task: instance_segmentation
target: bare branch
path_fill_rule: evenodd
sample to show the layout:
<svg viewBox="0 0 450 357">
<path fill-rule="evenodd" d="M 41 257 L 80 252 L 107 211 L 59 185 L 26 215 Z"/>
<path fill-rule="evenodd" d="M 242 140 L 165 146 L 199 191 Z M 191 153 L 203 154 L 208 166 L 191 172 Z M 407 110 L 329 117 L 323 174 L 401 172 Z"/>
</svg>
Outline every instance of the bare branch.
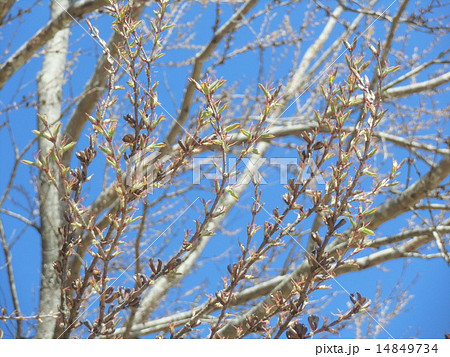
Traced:
<svg viewBox="0 0 450 357">
<path fill-rule="evenodd" d="M 337 22 L 337 18 L 342 14 L 343 10 L 342 6 L 337 6 L 328 20 L 324 28 L 312 45 L 308 48 L 299 65 L 285 89 L 285 94 L 288 99 L 295 97 L 297 93 L 301 90 L 303 86 L 308 79 L 305 75 L 308 68 L 311 64 L 328 39 Z M 311 86 L 312 84 L 308 85 Z"/>
<path fill-rule="evenodd" d="M 443 224 L 435 228 L 433 227 L 423 229 L 411 230 L 392 236 L 374 239 L 374 240 L 370 242 L 370 248 L 379 248 L 384 245 L 396 243 L 412 238 L 416 237 L 420 237 L 426 235 L 433 238 L 433 231 L 437 231 L 440 233 L 450 233 L 450 226 Z"/>
<path fill-rule="evenodd" d="M 392 220 L 402 214 L 411 210 L 414 205 L 422 199 L 426 197 L 428 193 L 437 187 L 450 173 L 450 155 L 446 155 L 422 177 L 404 191 L 393 198 L 387 201 L 377 208 L 376 212 L 369 217 L 370 223 L 369 228 L 373 230 L 388 221 Z"/>
<path fill-rule="evenodd" d="M 13 5 L 15 1 L 13 0 L 5 0 L 3 3 L 2 7 L 0 7 L 0 26 L 2 25 L 5 18 L 8 13 Z"/>
<path fill-rule="evenodd" d="M 339 275 L 346 273 L 367 269 L 369 268 L 391 260 L 402 258 L 406 256 L 411 256 L 410 254 L 415 252 L 420 247 L 430 242 L 434 239 L 432 235 L 423 235 L 404 243 L 400 246 L 387 248 L 383 250 L 355 260 L 348 264 L 338 268 L 335 272 Z"/>
<path fill-rule="evenodd" d="M 440 59 L 450 52 L 450 48 L 438 54 L 434 59 L 417 66 L 405 74 L 392 81 L 385 86 L 385 90 L 389 89 L 402 82 L 409 78 L 410 78 L 418 74 L 422 71 L 434 64 L 436 64 L 440 63 Z"/>
<path fill-rule="evenodd" d="M 8 279 L 11 297 L 13 303 L 14 309 L 17 313 L 16 315 L 20 317 L 21 316 L 21 312 L 19 299 L 17 291 L 16 286 L 12 264 L 12 257 L 7 243 L 2 221 L 0 216 L 0 238 L 5 258 Z M 17 323 L 16 338 L 21 338 L 23 333 L 22 328 L 22 320 L 18 319 L 16 321 Z"/>
<path fill-rule="evenodd" d="M 403 97 L 411 94 L 420 93 L 428 90 L 432 90 L 440 86 L 449 82 L 450 80 L 450 71 L 439 76 L 426 81 L 416 83 L 408 85 L 397 87 L 393 87 L 385 91 L 384 94 L 388 99 Z"/>
<path fill-rule="evenodd" d="M 53 18 L 26 43 L 21 46 L 7 61 L 0 65 L 0 89 L 2 89 L 4 85 L 13 74 L 22 66 L 43 46 L 48 42 L 62 29 L 72 22 L 74 18 L 79 18 L 98 9 L 104 5 L 103 1 L 91 0 L 73 2 L 71 6 L 67 6 L 67 11 L 61 11 L 57 17 Z"/>
<path fill-rule="evenodd" d="M 23 222 L 27 225 L 34 228 L 38 232 L 40 232 L 40 228 L 37 224 L 36 222 L 32 221 L 21 215 L 17 213 L 6 209 L 0 208 L 0 212 L 6 214 L 19 220 Z"/>
</svg>

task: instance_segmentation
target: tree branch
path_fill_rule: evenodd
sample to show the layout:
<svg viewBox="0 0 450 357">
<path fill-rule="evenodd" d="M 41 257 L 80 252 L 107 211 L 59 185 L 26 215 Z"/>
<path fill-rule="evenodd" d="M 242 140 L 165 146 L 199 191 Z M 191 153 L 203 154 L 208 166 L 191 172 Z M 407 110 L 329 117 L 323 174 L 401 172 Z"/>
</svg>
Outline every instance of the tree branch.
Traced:
<svg viewBox="0 0 450 357">
<path fill-rule="evenodd" d="M 308 77 L 304 75 L 307 73 L 313 74 L 307 71 L 308 67 L 311 65 L 312 61 L 316 59 L 318 53 L 323 47 L 325 43 L 329 38 L 337 22 L 337 18 L 342 14 L 343 10 L 342 6 L 337 6 L 328 20 L 324 28 L 318 37 L 310 47 L 306 51 L 297 69 L 291 79 L 289 83 L 286 87 L 285 94 L 288 98 L 294 98 L 296 95 L 302 88 Z"/>
<path fill-rule="evenodd" d="M 433 228 L 408 231 L 394 236 L 374 240 L 371 246 L 373 248 L 388 244 L 397 243 L 403 240 L 416 237 L 416 238 L 395 249 L 391 248 L 363 257 L 355 261 L 359 266 L 348 265 L 337 270 L 337 274 L 340 275 L 355 271 L 367 269 L 390 260 L 401 258 L 405 256 L 410 256 L 424 258 L 433 258 L 442 257 L 442 253 L 425 257 L 412 253 L 416 249 L 433 240 Z M 197 308 L 139 324 L 134 325 L 132 330 L 129 336 L 134 338 L 154 333 L 168 331 L 170 324 L 177 326 L 187 323 L 194 314 L 203 308 L 207 304 L 203 304 L 197 307 Z M 284 280 L 290 276 L 282 275 L 273 278 L 249 288 L 243 290 L 235 294 L 235 298 L 230 304 L 230 306 L 239 306 L 249 302 L 262 296 L 269 295 L 274 288 Z M 435 228 L 440 233 L 450 233 L 450 226 L 443 224 Z M 216 307 L 203 312 L 206 317 L 221 308 Z M 116 334 L 123 334 L 124 328 L 116 329 Z M 209 317 L 200 319 L 204 322 L 209 322 Z"/>
<path fill-rule="evenodd" d="M 122 35 L 116 32 L 114 32 L 109 41 L 101 57 L 98 61 L 95 69 L 89 81 L 83 90 L 84 95 L 77 105 L 63 132 L 63 137 L 66 137 L 73 141 L 77 142 L 87 121 L 87 115 L 93 112 L 102 95 L 106 88 L 105 86 L 105 82 L 108 75 L 107 69 L 108 65 L 107 60 L 108 56 L 116 57 L 117 49 L 116 45 L 123 40 Z M 146 1 L 141 0 L 136 2 L 132 9 L 132 15 L 133 19 L 138 19 L 145 8 Z M 64 153 L 63 164 L 67 166 L 69 165 L 75 146 L 73 148 Z M 105 53 L 106 50 L 108 54 Z"/>
<path fill-rule="evenodd" d="M 446 224 L 444 223 L 435 228 L 433 227 L 423 229 L 411 230 L 395 235 L 387 237 L 378 238 L 371 241 L 370 248 L 379 248 L 384 245 L 396 243 L 403 241 L 410 238 L 416 237 L 420 237 L 425 235 L 433 237 L 433 231 L 437 231 L 440 233 L 450 233 L 450 226 L 448 226 L 449 222 Z"/>
<path fill-rule="evenodd" d="M 141 323 L 146 320 L 152 311 L 154 311 L 164 297 L 171 288 L 183 279 L 186 274 L 192 271 L 193 266 L 210 240 L 211 236 L 203 236 L 197 248 L 189 252 L 186 258 L 177 269 L 177 274 L 173 276 L 164 276 L 157 280 L 143 299 L 136 313 L 135 318 L 137 323 Z M 257 145 L 257 149 L 260 154 L 254 154 L 251 159 L 244 172 L 240 177 L 236 186 L 234 192 L 238 197 L 244 192 L 247 187 L 255 168 L 251 163 L 257 162 L 259 158 L 263 156 L 264 152 L 271 146 L 266 142 L 261 142 Z M 236 199 L 230 195 L 226 195 L 221 201 L 218 206 L 225 208 L 225 213 L 211 220 L 206 229 L 208 231 L 215 232 L 227 215 L 227 214 L 236 203 Z"/>
<path fill-rule="evenodd" d="M 450 173 L 450 155 L 447 155 L 414 184 L 396 197 L 379 206 L 376 212 L 369 217 L 370 221 L 368 228 L 374 230 L 382 224 L 390 220 L 407 211 L 414 204 L 424 198 L 429 191 L 437 187 Z M 300 266 L 295 269 L 293 273 L 285 277 L 283 281 L 274 288 L 269 296 L 253 308 L 227 324 L 219 330 L 218 335 L 227 338 L 233 338 L 237 336 L 237 327 L 246 332 L 247 328 L 245 321 L 247 317 L 253 314 L 258 317 L 263 317 L 267 308 L 275 304 L 272 297 L 277 291 L 286 297 L 293 290 L 292 280 L 298 280 L 299 277 L 308 273 L 311 268 L 310 264 L 305 260 Z M 328 246 L 326 250 L 328 254 L 335 254 L 337 249 L 343 249 L 347 243 L 346 241 L 338 241 L 337 239 Z M 433 239 L 428 236 L 423 236 L 418 238 L 407 246 L 408 251 L 414 250 L 417 247 Z M 391 253 L 383 255 L 386 260 L 394 259 L 395 254 Z"/>
<path fill-rule="evenodd" d="M 96 10 L 104 5 L 103 1 L 93 0 L 83 0 L 81 1 L 73 2 L 72 6 L 67 6 L 65 11 L 61 10 L 57 17 L 53 18 L 27 42 L 20 47 L 7 61 L 0 65 L 0 90 L 13 74 L 22 66 L 43 46 L 48 42 L 62 29 L 72 22 L 74 18 L 79 18 L 87 14 Z M 61 5 L 66 2 L 60 1 Z"/>
<path fill-rule="evenodd" d="M 0 25 L 2 25 L 5 18 L 8 13 L 13 5 L 15 1 L 16 0 L 4 0 L 2 5 L 0 8 Z"/>
<path fill-rule="evenodd" d="M 439 186 L 439 185 L 450 173 L 450 153 L 444 157 L 422 177 L 411 186 L 395 197 L 387 201 L 377 208 L 376 212 L 367 218 L 370 220 L 369 228 L 373 230 L 377 228 L 386 222 L 392 220 L 402 214 L 409 211 L 417 202 L 426 197 L 429 192 Z"/>
<path fill-rule="evenodd" d="M 210 41 L 195 57 L 193 70 L 190 77 L 199 82 L 202 74 L 204 62 L 208 59 L 224 37 L 236 29 L 246 14 L 257 4 L 258 0 L 247 0 L 239 9 L 223 26 L 219 28 Z M 188 117 L 195 91 L 195 86 L 192 82 L 188 82 L 178 117 L 165 138 L 166 143 L 169 148 L 173 145 L 178 134 L 181 130 Z M 164 149 L 163 152 L 165 154 Z"/>
<path fill-rule="evenodd" d="M 415 252 L 420 247 L 434 240 L 433 235 L 423 235 L 404 243 L 399 247 L 390 247 L 378 252 L 373 253 L 367 256 L 359 258 L 336 269 L 336 275 L 364 270 L 381 264 L 388 261 L 405 257 L 410 253 Z"/>
<path fill-rule="evenodd" d="M 179 325 L 184 324 L 190 320 L 196 311 L 202 310 L 206 305 L 206 303 L 191 310 L 178 313 L 157 319 L 133 325 L 133 327 L 130 333 L 129 337 L 134 338 L 162 331 L 167 331 L 169 324 L 174 324 Z M 238 306 L 265 295 L 269 294 L 270 292 L 285 276 L 277 276 L 273 278 L 241 291 L 235 294 L 235 299 L 230 304 L 230 306 Z M 203 315 L 207 315 L 219 310 L 219 307 L 215 307 L 206 311 Z M 115 334 L 122 334 L 125 330 L 125 328 L 120 328 L 115 331 Z M 204 318 L 201 320 L 205 321 Z"/>
<path fill-rule="evenodd" d="M 390 99 L 407 96 L 408 95 L 418 93 L 429 90 L 433 90 L 437 87 L 447 83 L 450 81 L 450 71 L 435 78 L 421 82 L 416 83 L 408 85 L 398 87 L 390 88 L 383 92 L 386 98 Z"/>
<path fill-rule="evenodd" d="M 450 49 L 447 49 L 439 54 L 436 58 L 420 65 L 414 68 L 405 74 L 392 81 L 384 87 L 385 90 L 389 89 L 402 82 L 409 78 L 410 78 L 416 75 L 425 69 L 429 67 L 434 64 L 439 63 L 439 61 L 438 60 L 450 52 Z"/>
<path fill-rule="evenodd" d="M 0 208 L 0 212 L 15 218 L 23 222 L 27 225 L 34 228 L 38 232 L 40 233 L 40 228 L 36 223 L 17 213 L 6 209 Z"/>
<path fill-rule="evenodd" d="M 42 247 L 41 278 L 39 308 L 39 314 L 50 315 L 57 313 L 61 293 L 59 279 L 53 267 L 53 263 L 59 258 L 60 237 L 57 230 L 62 224 L 62 207 L 57 188 L 48 179 L 47 174 L 40 170 L 38 191 L 41 222 L 41 239 Z M 60 118 L 62 90 L 70 30 L 68 27 L 56 33 L 49 40 L 41 71 L 37 79 L 38 101 L 38 112 L 51 123 L 55 122 Z M 52 338 L 56 324 L 56 319 L 52 317 L 45 317 L 39 321 L 35 338 Z M 62 0 L 58 3 L 54 2 L 50 3 L 52 23 L 63 16 L 61 5 L 68 8 L 70 0 Z M 38 144 L 40 153 L 44 158 L 53 148 L 53 144 L 43 137 L 38 137 Z M 38 118 L 38 130 L 43 132 L 47 129 L 46 124 Z M 52 171 L 56 172 L 56 164 L 51 162 Z M 56 175 L 55 181 L 58 182 L 58 175 Z"/>
<path fill-rule="evenodd" d="M 12 258 L 10 250 L 7 243 L 2 221 L 0 217 L 0 238 L 2 246 L 6 264 L 9 287 L 10 287 L 11 298 L 13 303 L 14 309 L 17 313 L 16 316 L 19 317 L 21 316 L 20 304 L 19 299 L 17 292 L 14 275 L 12 264 Z M 22 338 L 22 322 L 21 318 L 16 320 L 17 323 L 16 338 Z"/>
</svg>

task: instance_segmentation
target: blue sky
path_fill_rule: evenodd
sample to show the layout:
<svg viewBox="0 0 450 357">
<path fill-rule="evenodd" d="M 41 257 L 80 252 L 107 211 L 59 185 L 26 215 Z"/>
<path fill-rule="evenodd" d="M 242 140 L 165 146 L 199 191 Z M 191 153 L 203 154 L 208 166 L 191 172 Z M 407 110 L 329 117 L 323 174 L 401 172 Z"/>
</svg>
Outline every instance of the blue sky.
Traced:
<svg viewBox="0 0 450 357">
<path fill-rule="evenodd" d="M 412 298 L 401 315 L 384 327 L 394 337 L 442 338 L 450 329 L 448 266 L 443 260 L 421 260 L 412 258 L 407 260 L 393 261 L 357 274 L 344 275 L 337 278 L 340 286 L 335 282 L 330 282 L 333 291 L 340 292 L 318 315 L 322 317 L 335 313 L 338 309 L 345 310 L 348 299 L 342 288 L 350 292 L 358 291 L 371 299 L 375 295 L 378 282 L 383 288 L 383 297 L 396 292 L 400 289 L 396 284 L 401 280 L 401 288 L 413 284 L 408 288 Z M 39 293 L 40 243 L 38 233 L 32 228 L 22 231 L 24 226 L 15 219 L 0 213 L 9 242 L 17 240 L 12 249 L 14 271 L 23 314 L 36 314 Z M 235 259 L 238 248 L 235 237 L 217 234 L 203 253 L 201 264 L 195 274 L 185 279 L 183 291 L 190 290 L 198 284 L 205 283 L 205 294 L 213 294 L 220 286 L 220 278 L 226 274 L 226 264 L 220 264 L 213 258 L 225 252 L 230 252 L 227 258 L 230 263 Z M 73 25 L 72 41 L 78 43 L 70 48 L 69 59 L 77 58 L 73 68 L 73 79 L 64 86 L 64 99 L 79 95 L 95 64 L 95 57 L 102 51 L 79 26 Z M 41 5 L 34 6 L 31 14 L 24 14 L 24 25 L 9 25 L 2 28 L 0 47 L 0 54 L 8 47 L 9 53 L 1 59 L 2 62 L 48 20 L 47 0 Z M 13 76 L 0 93 L 0 110 L 24 96 L 32 95 L 36 88 L 35 79 L 41 64 L 42 56 L 36 56 Z M 179 106 L 184 87 L 191 71 L 190 67 L 175 68 L 159 66 L 156 76 L 161 83 L 159 89 L 159 98 L 167 112 L 166 128 L 172 124 L 170 114 L 174 116 L 176 111 L 164 82 L 164 76 Z M 215 76 L 227 79 L 227 85 L 239 81 L 238 92 L 247 81 L 254 81 L 258 73 L 258 66 L 253 65 L 260 55 L 256 52 L 251 52 L 236 58 L 227 65 L 216 68 Z M 18 148 L 22 149 L 33 139 L 36 122 L 36 113 L 34 108 L 21 108 L 21 110 L 0 113 L 0 124 L 8 117 Z M 27 198 L 20 192 L 27 191 L 34 200 L 36 172 L 22 164 L 18 170 L 15 188 L 3 208 L 14 210 L 27 217 L 35 215 L 26 208 Z M 6 128 L 1 128 L 0 136 L 0 195 L 6 187 L 13 163 L 10 134 Z M 263 170 L 270 183 L 263 190 L 263 200 L 267 199 L 267 209 L 281 205 L 281 199 L 276 195 L 284 189 L 278 183 L 277 171 Z M 231 231 L 240 229 L 245 233 L 245 226 L 251 217 L 240 209 L 234 208 L 223 224 Z M 210 7 L 203 21 L 194 27 L 198 32 L 195 43 L 202 44 L 210 38 L 214 9 Z M 0 255 L 0 305 L 12 310 L 3 255 Z M 192 225 L 192 220 L 201 217 L 196 209 L 202 209 L 199 200 L 179 221 L 180 227 L 173 241 L 174 247 L 183 239 L 182 225 Z M 288 64 L 293 58 L 290 52 L 271 78 L 262 78 L 264 84 L 271 82 L 285 84 Z M 397 220 L 384 225 L 377 232 L 378 236 L 396 234 L 407 219 L 405 214 Z M 194 296 L 179 297 L 172 292 L 167 300 L 176 302 L 173 306 L 181 310 L 188 309 Z M 162 62 L 181 60 L 196 51 L 168 51 Z M 255 40 L 252 31 L 244 28 L 235 40 L 236 45 Z M 93 183 L 88 190 L 92 195 L 99 191 L 98 183 L 103 179 L 100 160 Z M 104 39 L 108 39 L 111 32 L 108 27 L 111 21 L 107 18 L 101 18 L 97 24 Z M 417 34 L 415 43 L 408 45 L 410 52 L 431 38 L 424 34 Z M 248 190 L 239 201 L 239 208 L 252 202 L 252 190 Z M 191 201 L 210 194 L 202 190 L 196 190 L 185 197 Z M 264 62 L 267 67 L 274 63 L 273 54 L 265 50 Z M 440 41 L 429 57 L 447 48 L 445 41 Z M 273 157 L 286 155 L 282 149 L 274 148 L 266 155 Z M 341 331 L 339 337 L 350 338 L 354 336 L 352 328 Z M 379 30 L 383 37 L 385 31 L 381 23 L 374 23 L 375 39 Z M 174 203 L 178 210 L 188 206 L 189 202 L 180 199 Z M 291 241 L 285 241 L 289 247 L 293 245 L 299 256 L 303 250 Z M 393 149 L 396 156 L 403 158 L 407 153 L 398 149 Z M 190 10 L 192 15 L 204 9 L 199 5 Z M 83 47 L 82 56 L 74 55 L 74 50 L 79 47 Z M 379 5 L 381 9 L 390 5 L 391 1 L 381 1 Z M 440 95 L 442 106 L 448 105 L 448 98 Z M 24 158 L 31 159 L 36 152 L 35 148 Z M 126 273 L 121 279 L 123 284 L 129 283 Z M 232 13 L 228 8 L 224 13 L 224 19 Z M 307 92 L 299 101 L 303 102 L 309 97 Z M 400 181 L 405 180 L 405 172 L 401 171 Z M 304 9 L 300 6 L 296 10 L 299 16 Z M 387 338 L 387 334 L 383 331 L 378 337 Z M 442 128 L 449 135 L 450 128 Z M 83 136 L 80 149 L 87 137 Z M 344 60 L 342 56 L 337 62 L 341 64 Z M 300 144 L 301 140 L 288 138 Z M 85 22 L 81 21 L 81 25 L 87 29 Z M 285 116 L 291 115 L 291 111 L 286 111 Z M 31 202 L 31 206 L 36 207 L 36 202 Z M 205 179 L 202 184 L 210 185 Z M 252 25 L 258 27 L 258 20 Z M 413 178 L 417 179 L 417 174 L 413 173 Z M 261 219 L 269 219 L 262 214 Z M 419 100 L 412 96 L 411 101 Z M 282 17 L 282 12 L 275 16 Z M 414 105 L 418 103 L 405 102 Z M 4 40 L 11 38 L 11 42 Z"/>
</svg>

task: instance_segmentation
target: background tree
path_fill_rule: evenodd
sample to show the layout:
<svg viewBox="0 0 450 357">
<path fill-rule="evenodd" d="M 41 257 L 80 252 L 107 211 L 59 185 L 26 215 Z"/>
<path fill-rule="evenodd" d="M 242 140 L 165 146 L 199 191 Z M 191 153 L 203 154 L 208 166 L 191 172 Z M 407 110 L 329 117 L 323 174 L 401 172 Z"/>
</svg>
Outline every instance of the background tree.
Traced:
<svg viewBox="0 0 450 357">
<path fill-rule="evenodd" d="M 38 2 L 18 3 L 6 1 L 0 13 L 4 47 L 0 66 L 2 166 L 0 206 L 0 236 L 4 255 L 2 329 L 9 336 L 46 338 L 143 336 L 232 338 L 250 336 L 302 338 L 324 336 L 355 327 L 357 336 L 390 336 L 388 324 L 411 299 L 406 288 L 399 283 L 387 297 L 382 283 L 376 295 L 361 294 L 357 276 L 367 269 L 374 274 L 372 287 L 380 276 L 369 269 L 393 260 L 417 261 L 435 258 L 448 263 L 450 153 L 448 135 L 448 103 L 444 86 L 449 82 L 447 7 L 438 1 L 326 1 L 144 1 L 116 2 L 55 0 L 49 3 L 50 19 L 44 22 L 47 10 Z M 39 282 L 18 275 L 27 260 L 33 272 L 41 258 Z M 19 292 L 39 284 L 38 307 Z M 355 276 L 355 284 L 348 288 L 338 282 L 348 274 Z M 430 300 L 439 298 L 440 290 L 430 286 Z M 39 235 L 40 250 L 27 239 Z"/>
</svg>

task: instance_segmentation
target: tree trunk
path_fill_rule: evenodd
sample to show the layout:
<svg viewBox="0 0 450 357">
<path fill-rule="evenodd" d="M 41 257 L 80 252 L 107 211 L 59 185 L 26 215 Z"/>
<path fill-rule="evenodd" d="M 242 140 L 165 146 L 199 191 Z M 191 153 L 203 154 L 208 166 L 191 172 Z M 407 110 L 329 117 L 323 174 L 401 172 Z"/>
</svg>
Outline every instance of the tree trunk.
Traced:
<svg viewBox="0 0 450 357">
<path fill-rule="evenodd" d="M 58 229 L 61 225 L 61 204 L 57 190 L 44 173 L 40 172 L 39 179 L 39 188 L 38 192 L 40 205 L 42 254 L 40 295 L 39 313 L 42 317 L 37 330 L 36 338 L 52 338 L 55 328 L 56 320 L 53 316 L 57 314 L 60 297 L 60 282 L 52 265 L 58 258 L 60 242 L 59 243 Z M 42 68 L 37 80 L 38 86 L 38 111 L 40 115 L 44 115 L 49 123 L 56 123 L 60 118 L 61 110 L 62 87 L 64 80 L 64 74 L 70 29 L 66 28 L 58 32 L 52 40 L 47 45 Z M 51 18 L 55 17 L 63 10 L 60 6 L 67 8 L 70 4 L 70 0 L 61 0 L 51 3 Z M 53 144 L 40 136 L 38 143 L 41 156 L 47 155 Z M 42 122 L 38 118 L 38 131 L 46 130 Z M 52 170 L 56 171 L 56 165 L 53 165 Z"/>
</svg>

